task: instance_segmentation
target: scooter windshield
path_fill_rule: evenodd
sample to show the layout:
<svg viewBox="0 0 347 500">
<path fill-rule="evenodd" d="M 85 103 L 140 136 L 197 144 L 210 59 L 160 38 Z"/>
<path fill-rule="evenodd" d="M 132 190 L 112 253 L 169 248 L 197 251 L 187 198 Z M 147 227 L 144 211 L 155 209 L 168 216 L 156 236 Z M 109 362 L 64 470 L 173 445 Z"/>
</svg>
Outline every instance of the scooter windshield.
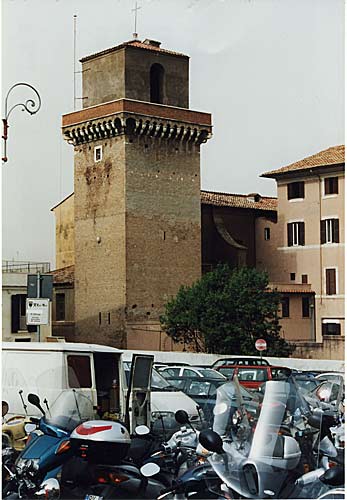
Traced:
<svg viewBox="0 0 347 500">
<path fill-rule="evenodd" d="M 91 399 L 84 394 L 74 389 L 62 391 L 46 414 L 44 418 L 45 423 L 51 426 L 57 427 L 60 429 L 70 432 L 76 428 L 81 423 L 88 420 L 95 419 L 95 413 Z"/>
<path fill-rule="evenodd" d="M 266 383 L 264 397 L 258 419 L 252 423 L 247 420 L 244 413 L 235 430 L 228 420 L 233 418 L 235 402 L 240 402 L 240 396 L 237 391 L 233 398 L 229 399 L 229 404 L 226 410 L 227 401 L 226 392 L 224 390 L 224 400 L 221 405 L 217 395 L 215 414 L 214 430 L 220 434 L 223 440 L 223 454 L 214 453 L 208 459 L 216 472 L 227 486 L 239 494 L 247 498 L 276 498 L 288 477 L 288 471 L 295 469 L 299 463 L 301 455 L 299 446 L 294 437 L 295 431 L 305 425 L 303 417 L 309 409 L 301 397 L 293 380 L 289 379 L 281 381 L 273 380 Z"/>
</svg>

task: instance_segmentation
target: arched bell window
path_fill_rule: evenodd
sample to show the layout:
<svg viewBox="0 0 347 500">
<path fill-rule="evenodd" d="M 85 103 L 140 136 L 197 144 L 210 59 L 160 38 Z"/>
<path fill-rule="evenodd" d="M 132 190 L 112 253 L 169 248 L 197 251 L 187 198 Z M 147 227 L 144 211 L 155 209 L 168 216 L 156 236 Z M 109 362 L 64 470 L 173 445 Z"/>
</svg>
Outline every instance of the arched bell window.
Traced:
<svg viewBox="0 0 347 500">
<path fill-rule="evenodd" d="M 156 63 L 151 66 L 150 71 L 150 102 L 157 103 L 163 103 L 164 91 L 164 68 L 160 64 Z"/>
</svg>

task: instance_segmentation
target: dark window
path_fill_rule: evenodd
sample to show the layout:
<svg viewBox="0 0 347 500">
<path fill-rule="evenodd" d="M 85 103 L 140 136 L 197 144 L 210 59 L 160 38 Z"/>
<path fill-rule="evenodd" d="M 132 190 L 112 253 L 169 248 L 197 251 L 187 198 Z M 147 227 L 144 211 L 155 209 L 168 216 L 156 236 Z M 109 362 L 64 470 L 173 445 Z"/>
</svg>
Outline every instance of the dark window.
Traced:
<svg viewBox="0 0 347 500">
<path fill-rule="evenodd" d="M 264 239 L 266 240 L 270 240 L 270 229 L 271 228 L 267 227 L 265 228 L 264 229 Z"/>
<path fill-rule="evenodd" d="M 67 355 L 68 375 L 68 382 L 70 388 L 88 388 L 92 387 L 91 378 L 90 357 L 81 355 Z"/>
<path fill-rule="evenodd" d="M 335 295 L 336 293 L 336 270 L 337 269 L 334 268 L 330 269 L 326 269 L 326 294 L 329 295 Z"/>
<path fill-rule="evenodd" d="M 11 296 L 11 332 L 16 333 L 19 331 L 37 332 L 37 327 L 34 325 L 26 325 L 26 301 L 27 295 L 23 294 L 16 294 Z"/>
<path fill-rule="evenodd" d="M 330 177 L 324 179 L 324 194 L 327 195 L 334 194 L 338 194 L 338 177 Z"/>
<path fill-rule="evenodd" d="M 64 321 L 65 319 L 65 294 L 63 293 L 57 293 L 56 296 L 56 321 Z"/>
<path fill-rule="evenodd" d="M 322 325 L 322 334 L 325 335 L 340 335 L 341 333 L 341 327 L 340 323 L 336 323 L 332 322 L 331 323 L 327 322 L 323 322 Z"/>
<path fill-rule="evenodd" d="M 307 274 L 303 274 L 302 277 L 302 284 L 307 284 L 308 282 L 308 276 Z"/>
<path fill-rule="evenodd" d="M 321 220 L 321 244 L 330 243 L 338 243 L 339 241 L 339 219 L 324 219 L 326 220 Z"/>
<path fill-rule="evenodd" d="M 302 180 L 301 182 L 297 182 L 289 183 L 287 186 L 287 194 L 288 200 L 293 199 L 301 199 L 305 197 L 304 188 L 304 183 Z"/>
<path fill-rule="evenodd" d="M 290 279 L 291 281 L 295 281 L 296 275 L 295 273 L 290 273 Z"/>
<path fill-rule="evenodd" d="M 17 338 L 16 337 L 15 342 L 31 342 L 31 338 L 30 337 L 28 338 L 23 337 L 19 338 Z"/>
<path fill-rule="evenodd" d="M 151 66 L 150 73 L 150 102 L 157 103 L 163 103 L 163 98 L 164 76 L 164 68 L 160 64 L 156 63 Z"/>
<path fill-rule="evenodd" d="M 290 312 L 289 305 L 289 297 L 283 297 L 281 298 L 282 312 L 282 317 L 289 317 L 289 310 Z"/>
<path fill-rule="evenodd" d="M 302 316 L 303 318 L 307 318 L 310 317 L 310 298 L 308 297 L 302 297 Z"/>
<path fill-rule="evenodd" d="M 304 222 L 292 222 L 294 223 L 289 223 L 287 224 L 287 228 L 288 246 L 304 246 L 305 244 L 305 226 Z"/>
</svg>

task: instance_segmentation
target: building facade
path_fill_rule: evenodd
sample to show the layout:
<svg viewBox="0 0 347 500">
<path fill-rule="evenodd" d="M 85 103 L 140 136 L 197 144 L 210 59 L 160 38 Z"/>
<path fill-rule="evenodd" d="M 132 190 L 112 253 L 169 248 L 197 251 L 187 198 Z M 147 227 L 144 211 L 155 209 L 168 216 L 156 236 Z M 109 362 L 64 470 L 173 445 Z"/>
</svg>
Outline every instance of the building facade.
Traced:
<svg viewBox="0 0 347 500">
<path fill-rule="evenodd" d="M 28 274 L 36 274 L 38 271 L 43 274 L 50 272 L 50 263 L 45 263 L 14 261 L 2 261 L 2 340 L 7 342 L 12 341 L 21 342 L 34 341 L 38 341 L 38 331 L 37 326 L 26 324 L 26 314 L 27 282 Z M 45 340 L 51 336 L 51 324 L 49 325 L 42 325 L 40 328 L 40 340 Z"/>
<path fill-rule="evenodd" d="M 176 293 L 181 285 L 189 285 L 201 276 L 200 160 L 200 147 L 211 135 L 211 114 L 189 110 L 189 56 L 160 48 L 160 43 L 152 40 L 134 40 L 82 59 L 83 90 L 86 108 L 63 116 L 63 135 L 74 148 L 74 176 L 75 340 L 94 341 L 120 347 L 139 346 L 146 331 L 158 330 L 160 314 L 167 299 Z"/>
<path fill-rule="evenodd" d="M 299 329 L 295 330 L 290 322 L 290 328 L 296 335 L 291 334 L 291 340 L 298 343 L 298 352 L 304 348 L 314 354 L 315 349 L 319 348 L 323 357 L 342 358 L 344 354 L 344 287 L 344 229 L 345 225 L 344 214 L 344 145 L 329 148 L 305 159 L 273 171 L 265 173 L 263 177 L 275 179 L 277 183 L 278 199 L 278 223 L 271 227 L 272 240 L 270 253 L 263 251 L 259 256 L 257 267 L 266 269 L 269 273 L 271 281 L 290 287 L 309 286 L 314 294 L 314 303 L 310 298 L 308 305 L 302 304 L 302 309 L 307 315 L 307 306 L 314 314 L 314 331 L 309 338 L 304 339 Z M 288 293 L 287 308 L 288 319 L 291 319 L 291 297 Z M 262 228 L 258 227 L 259 240 L 260 242 Z"/>
</svg>

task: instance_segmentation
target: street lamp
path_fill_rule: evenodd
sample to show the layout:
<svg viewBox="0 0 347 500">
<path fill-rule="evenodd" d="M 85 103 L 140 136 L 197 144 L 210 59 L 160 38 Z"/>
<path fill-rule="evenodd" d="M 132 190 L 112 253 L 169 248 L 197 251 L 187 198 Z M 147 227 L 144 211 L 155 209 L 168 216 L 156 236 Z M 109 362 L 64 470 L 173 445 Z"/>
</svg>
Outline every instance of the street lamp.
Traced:
<svg viewBox="0 0 347 500">
<path fill-rule="evenodd" d="M 31 115 L 32 115 L 38 112 L 41 106 L 41 98 L 38 92 L 32 85 L 25 83 L 16 83 L 11 87 L 7 93 L 5 100 L 5 118 L 2 119 L 3 125 L 3 133 L 2 137 L 4 141 L 4 156 L 1 158 L 4 163 L 8 161 L 7 154 L 7 148 L 8 130 L 9 126 L 8 123 L 8 119 L 11 113 L 16 107 L 21 106 L 23 111 L 27 111 Z M 19 86 L 25 86 L 30 88 L 36 94 L 33 99 L 29 99 L 24 102 L 26 103 L 18 103 L 12 106 L 8 112 L 8 99 L 9 95 L 14 88 Z"/>
</svg>

